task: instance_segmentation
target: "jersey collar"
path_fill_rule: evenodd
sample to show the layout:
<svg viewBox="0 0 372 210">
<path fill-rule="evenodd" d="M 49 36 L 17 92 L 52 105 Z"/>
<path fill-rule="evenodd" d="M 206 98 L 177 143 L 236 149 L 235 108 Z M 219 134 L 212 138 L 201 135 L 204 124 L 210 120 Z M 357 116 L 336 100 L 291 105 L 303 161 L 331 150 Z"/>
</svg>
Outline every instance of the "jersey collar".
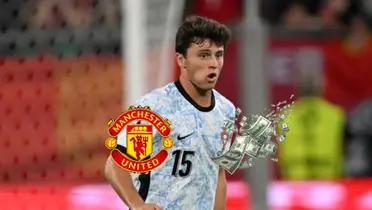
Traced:
<svg viewBox="0 0 372 210">
<path fill-rule="evenodd" d="M 214 110 L 213 109 L 215 105 L 215 99 L 214 94 L 212 89 L 211 96 L 211 105 L 207 107 L 199 106 L 201 105 L 197 104 L 185 90 L 181 84 L 179 80 L 178 80 L 174 82 L 174 83 L 176 87 L 183 97 L 197 109 L 200 111 L 204 112 L 208 112 L 212 110 Z"/>
</svg>

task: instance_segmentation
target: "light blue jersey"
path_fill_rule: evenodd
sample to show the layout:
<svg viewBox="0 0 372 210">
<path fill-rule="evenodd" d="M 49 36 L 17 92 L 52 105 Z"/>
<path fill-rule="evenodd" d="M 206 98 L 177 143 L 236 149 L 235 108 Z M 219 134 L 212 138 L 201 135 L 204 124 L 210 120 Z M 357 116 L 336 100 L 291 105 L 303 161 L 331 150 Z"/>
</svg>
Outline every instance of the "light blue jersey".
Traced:
<svg viewBox="0 0 372 210">
<path fill-rule="evenodd" d="M 149 107 L 155 112 L 171 121 L 172 127 L 171 137 L 174 141 L 173 147 L 168 150 L 168 157 L 165 162 L 160 166 L 146 175 L 132 174 L 133 181 L 136 188 L 144 199 L 146 203 L 156 203 L 164 210 L 194 210 L 213 210 L 218 177 L 219 166 L 212 160 L 222 148 L 221 135 L 224 120 L 234 118 L 235 112 L 234 105 L 227 99 L 215 90 L 213 90 L 212 99 L 212 103 L 210 107 L 201 107 L 196 104 L 186 92 L 178 81 L 152 91 L 144 96 L 135 104 Z M 157 154 L 162 148 L 161 136 L 155 135 L 153 142 L 153 154 Z M 125 132 L 118 136 L 118 144 L 125 146 Z"/>
</svg>

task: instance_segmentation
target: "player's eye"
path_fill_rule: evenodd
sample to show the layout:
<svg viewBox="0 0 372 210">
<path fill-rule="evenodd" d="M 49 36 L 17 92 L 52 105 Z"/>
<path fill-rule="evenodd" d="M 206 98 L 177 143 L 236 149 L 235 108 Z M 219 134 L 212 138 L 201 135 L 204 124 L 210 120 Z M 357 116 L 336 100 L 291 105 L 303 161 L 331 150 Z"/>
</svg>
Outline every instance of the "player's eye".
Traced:
<svg viewBox="0 0 372 210">
<path fill-rule="evenodd" d="M 198 55 L 200 56 L 199 57 L 203 59 L 207 59 L 211 57 L 211 54 L 209 53 L 202 53 Z"/>
<path fill-rule="evenodd" d="M 223 52 L 220 52 L 216 53 L 216 55 L 217 58 L 221 58 L 225 55 L 224 54 Z"/>
</svg>

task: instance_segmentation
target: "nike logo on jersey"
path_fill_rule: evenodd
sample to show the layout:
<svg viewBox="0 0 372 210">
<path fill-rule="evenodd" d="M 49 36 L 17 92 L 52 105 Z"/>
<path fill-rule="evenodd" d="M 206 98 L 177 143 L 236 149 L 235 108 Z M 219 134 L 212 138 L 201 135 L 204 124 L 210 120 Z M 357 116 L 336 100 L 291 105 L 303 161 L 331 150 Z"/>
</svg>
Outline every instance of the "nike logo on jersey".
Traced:
<svg viewBox="0 0 372 210">
<path fill-rule="evenodd" d="M 182 140 L 192 135 L 194 132 L 192 132 L 189 134 L 181 137 L 180 134 L 178 134 L 177 139 L 178 140 Z"/>
</svg>

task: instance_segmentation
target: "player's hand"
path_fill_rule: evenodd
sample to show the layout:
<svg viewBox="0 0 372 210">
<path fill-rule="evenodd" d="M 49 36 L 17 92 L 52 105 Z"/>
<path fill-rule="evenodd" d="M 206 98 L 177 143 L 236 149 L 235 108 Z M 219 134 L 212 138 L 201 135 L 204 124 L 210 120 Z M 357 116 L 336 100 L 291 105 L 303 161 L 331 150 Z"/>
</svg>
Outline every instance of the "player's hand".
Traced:
<svg viewBox="0 0 372 210">
<path fill-rule="evenodd" d="M 139 206 L 132 208 L 130 209 L 133 210 L 161 210 L 161 209 L 158 205 L 151 203 L 147 203 L 143 204 Z"/>
</svg>

